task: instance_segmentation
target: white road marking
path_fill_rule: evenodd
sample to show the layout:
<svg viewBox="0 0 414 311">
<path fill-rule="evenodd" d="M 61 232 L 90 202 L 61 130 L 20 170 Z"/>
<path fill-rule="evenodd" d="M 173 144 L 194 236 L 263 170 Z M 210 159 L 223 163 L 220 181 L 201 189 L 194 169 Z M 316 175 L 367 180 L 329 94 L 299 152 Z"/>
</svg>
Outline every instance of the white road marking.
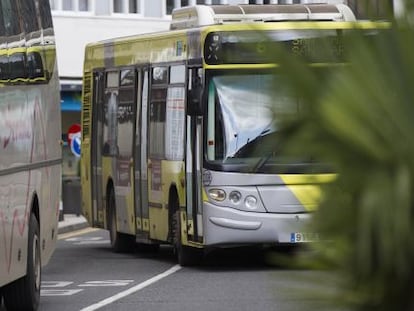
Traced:
<svg viewBox="0 0 414 311">
<path fill-rule="evenodd" d="M 141 283 L 115 295 L 89 306 L 82 309 L 79 311 L 92 311 L 97 310 L 114 302 L 141 290 L 150 285 L 155 283 L 168 276 L 180 270 L 182 266 L 176 265 L 169 269 L 164 272 L 157 275 Z"/>
<path fill-rule="evenodd" d="M 41 295 L 42 297 L 47 296 L 71 296 L 80 292 L 84 290 L 82 289 L 41 289 Z"/>
<path fill-rule="evenodd" d="M 81 287 L 113 287 L 126 286 L 134 282 L 134 280 L 103 280 L 101 281 L 89 281 L 79 285 L 77 286 Z"/>
<path fill-rule="evenodd" d="M 42 281 L 41 284 L 41 288 L 61 288 L 66 287 L 74 283 L 75 282 L 67 281 Z"/>
</svg>

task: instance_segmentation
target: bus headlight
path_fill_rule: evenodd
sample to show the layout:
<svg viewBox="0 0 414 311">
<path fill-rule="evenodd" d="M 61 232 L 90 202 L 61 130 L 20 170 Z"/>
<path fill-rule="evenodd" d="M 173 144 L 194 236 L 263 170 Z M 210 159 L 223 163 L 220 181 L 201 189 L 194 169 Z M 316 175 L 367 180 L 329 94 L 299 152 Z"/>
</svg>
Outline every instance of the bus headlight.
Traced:
<svg viewBox="0 0 414 311">
<path fill-rule="evenodd" d="M 248 209 L 253 210 L 257 208 L 257 198 L 251 195 L 248 195 L 245 199 L 245 205 Z"/>
<path fill-rule="evenodd" d="M 229 198 L 230 202 L 236 205 L 240 203 L 242 196 L 240 192 L 238 191 L 233 191 L 229 194 Z"/>
<path fill-rule="evenodd" d="M 225 200 L 226 196 L 226 192 L 224 190 L 220 189 L 210 189 L 208 192 L 211 199 L 221 202 Z"/>
</svg>

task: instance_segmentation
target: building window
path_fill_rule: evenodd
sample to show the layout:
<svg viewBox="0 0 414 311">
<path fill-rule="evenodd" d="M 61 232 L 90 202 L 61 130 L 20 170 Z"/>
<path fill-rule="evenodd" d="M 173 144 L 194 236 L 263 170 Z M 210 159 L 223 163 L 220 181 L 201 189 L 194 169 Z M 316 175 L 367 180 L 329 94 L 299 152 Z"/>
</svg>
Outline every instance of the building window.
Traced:
<svg viewBox="0 0 414 311">
<path fill-rule="evenodd" d="M 113 12 L 116 13 L 122 13 L 124 12 L 123 7 L 123 1 L 121 0 L 113 0 Z"/>
<path fill-rule="evenodd" d="M 113 0 L 113 13 L 130 14 L 137 14 L 141 13 L 141 0 Z"/>
<path fill-rule="evenodd" d="M 166 13 L 167 15 L 171 15 L 174 8 L 174 0 L 167 0 L 166 3 Z"/>
<path fill-rule="evenodd" d="M 73 9 L 73 5 L 72 0 L 62 0 L 62 10 L 67 11 L 72 11 Z"/>
<path fill-rule="evenodd" d="M 79 8 L 78 6 L 79 11 L 80 11 L 84 12 L 89 11 L 89 5 L 88 0 L 79 0 Z"/>
<path fill-rule="evenodd" d="M 137 14 L 141 13 L 141 0 L 129 0 L 129 5 L 128 12 L 133 14 Z"/>
<path fill-rule="evenodd" d="M 50 1 L 50 6 L 51 10 L 56 10 L 57 8 L 57 3 L 56 5 L 57 0 L 50 0 L 49 3 Z"/>
<path fill-rule="evenodd" d="M 53 11 L 62 11 L 83 12 L 88 12 L 92 10 L 91 5 L 91 1 L 93 0 L 49 0 L 51 9 Z M 48 0 L 44 0 L 42 1 L 46 1 Z"/>
</svg>

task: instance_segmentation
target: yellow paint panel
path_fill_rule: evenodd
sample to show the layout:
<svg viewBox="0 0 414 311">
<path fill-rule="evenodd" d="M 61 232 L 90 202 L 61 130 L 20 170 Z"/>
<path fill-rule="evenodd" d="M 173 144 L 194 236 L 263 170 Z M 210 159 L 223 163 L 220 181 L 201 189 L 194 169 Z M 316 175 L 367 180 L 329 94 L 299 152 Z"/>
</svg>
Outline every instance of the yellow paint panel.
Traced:
<svg viewBox="0 0 414 311">
<path fill-rule="evenodd" d="M 150 238 L 162 241 L 166 241 L 167 240 L 168 232 L 168 210 L 164 208 L 156 207 L 151 207 L 150 205 L 149 209 L 150 227 L 149 229 L 150 233 Z"/>
<path fill-rule="evenodd" d="M 336 174 L 323 174 L 307 175 L 294 174 L 290 175 L 279 175 L 285 184 L 307 211 L 315 211 L 320 203 L 322 199 L 323 194 L 321 189 L 321 185 L 332 182 L 336 179 Z"/>
<path fill-rule="evenodd" d="M 296 184 L 294 185 L 303 184 L 320 184 L 332 182 L 336 179 L 337 174 L 287 174 L 285 175 L 279 175 L 279 176 L 283 181 L 286 185 L 291 185 Z"/>
<path fill-rule="evenodd" d="M 294 185 L 292 186 L 288 186 L 289 190 L 293 192 L 295 196 L 307 211 L 315 211 L 318 207 L 319 204 L 322 198 L 322 192 L 320 186 L 310 185 Z"/>
<path fill-rule="evenodd" d="M 143 231 L 147 231 L 148 233 L 149 229 L 149 219 L 143 219 L 142 224 L 143 222 Z"/>
<path fill-rule="evenodd" d="M 141 219 L 140 217 L 136 217 L 136 230 L 141 231 L 142 229 L 142 224 Z"/>
</svg>

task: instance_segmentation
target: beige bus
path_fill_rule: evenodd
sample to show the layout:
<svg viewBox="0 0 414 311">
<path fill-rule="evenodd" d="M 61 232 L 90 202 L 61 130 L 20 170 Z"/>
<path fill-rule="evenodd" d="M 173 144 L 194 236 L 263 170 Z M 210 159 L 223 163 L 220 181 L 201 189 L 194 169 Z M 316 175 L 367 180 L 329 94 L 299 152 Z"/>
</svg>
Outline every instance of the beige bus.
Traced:
<svg viewBox="0 0 414 311">
<path fill-rule="evenodd" d="M 0 294 L 7 309 L 14 310 L 36 310 L 39 304 L 42 267 L 47 264 L 55 248 L 58 233 L 57 228 L 61 178 L 61 136 L 60 98 L 51 13 L 48 0 L 1 0 L 0 5 Z"/>
</svg>

